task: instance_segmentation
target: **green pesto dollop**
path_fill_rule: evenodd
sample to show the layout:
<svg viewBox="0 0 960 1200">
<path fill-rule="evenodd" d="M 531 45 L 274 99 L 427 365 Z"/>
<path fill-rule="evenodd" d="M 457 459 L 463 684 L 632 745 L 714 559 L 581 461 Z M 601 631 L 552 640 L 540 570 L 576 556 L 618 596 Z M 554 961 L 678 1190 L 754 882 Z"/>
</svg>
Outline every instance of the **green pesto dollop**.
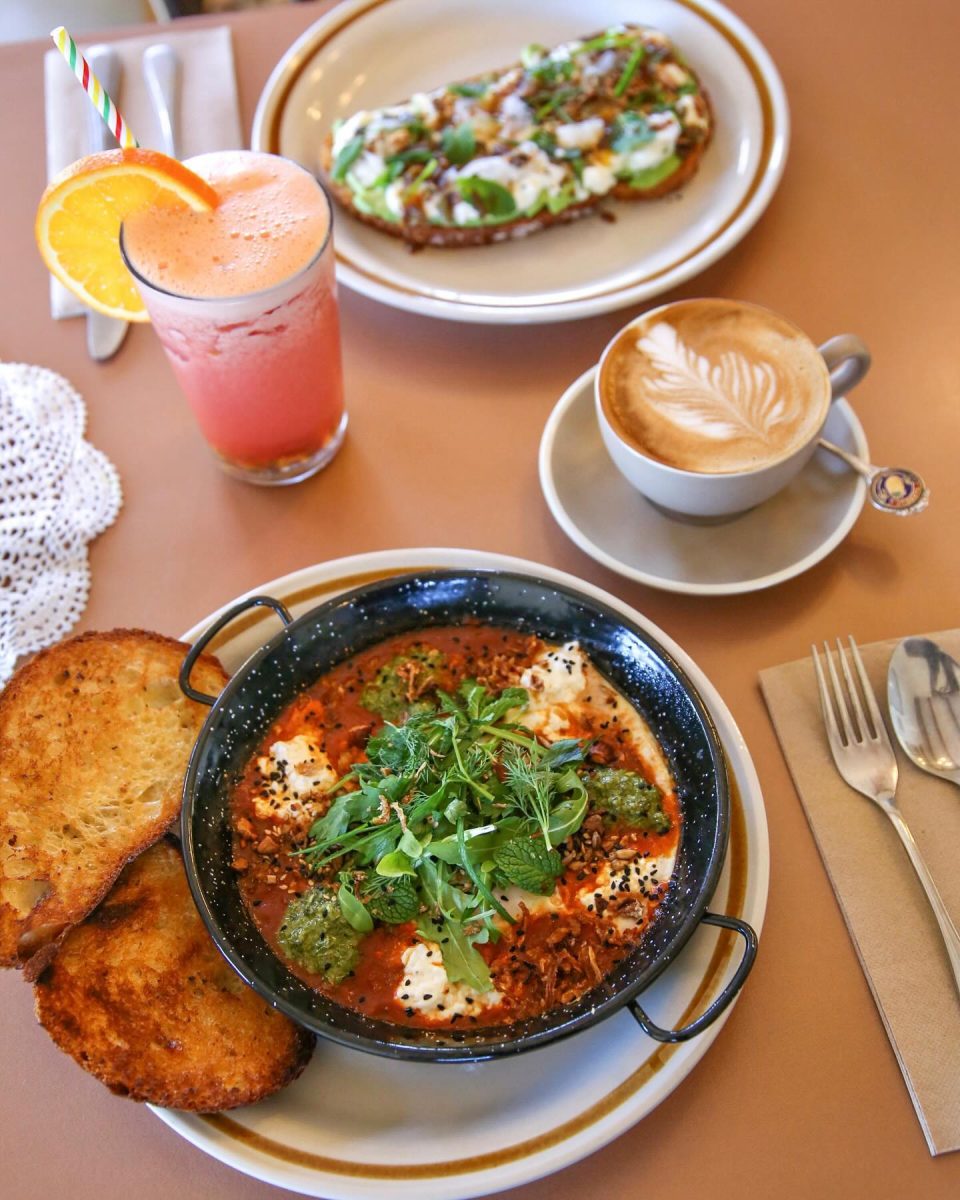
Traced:
<svg viewBox="0 0 960 1200">
<path fill-rule="evenodd" d="M 290 902 L 278 931 L 278 942 L 287 956 L 313 974 L 320 974 L 330 983 L 340 983 L 355 967 L 359 959 L 359 943 L 362 936 L 345 920 L 334 890 L 315 887 Z"/>
<path fill-rule="evenodd" d="M 669 818 L 664 811 L 660 789 L 635 772 L 613 768 L 600 768 L 586 778 L 588 796 L 591 806 L 630 826 L 660 834 L 666 833 L 671 827 Z"/>
<path fill-rule="evenodd" d="M 423 696 L 436 684 L 436 672 L 445 661 L 441 651 L 427 647 L 417 647 L 408 653 L 396 656 L 380 668 L 373 680 L 366 685 L 361 694 L 361 704 L 387 721 L 396 722 L 401 718 L 432 710 L 436 706 Z"/>
</svg>

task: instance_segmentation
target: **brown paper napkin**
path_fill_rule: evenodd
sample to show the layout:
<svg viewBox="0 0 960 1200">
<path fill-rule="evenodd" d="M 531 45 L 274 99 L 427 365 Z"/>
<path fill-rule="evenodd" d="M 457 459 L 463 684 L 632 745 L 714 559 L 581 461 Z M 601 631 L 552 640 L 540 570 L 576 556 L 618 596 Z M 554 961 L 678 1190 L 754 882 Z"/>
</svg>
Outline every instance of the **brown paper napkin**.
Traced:
<svg viewBox="0 0 960 1200">
<path fill-rule="evenodd" d="M 781 746 L 861 963 L 906 1082 L 932 1154 L 960 1149 L 960 1002 L 935 920 L 894 828 L 879 808 L 847 786 L 835 769 L 824 732 L 812 662 L 809 658 L 762 671 L 761 685 Z M 897 802 L 912 831 L 951 915 L 960 924 L 960 788 L 917 769 L 897 746 L 888 720 L 900 767 Z M 860 647 L 865 665 L 886 718 L 886 671 L 897 640 Z M 960 629 L 929 635 L 960 660 Z"/>
</svg>

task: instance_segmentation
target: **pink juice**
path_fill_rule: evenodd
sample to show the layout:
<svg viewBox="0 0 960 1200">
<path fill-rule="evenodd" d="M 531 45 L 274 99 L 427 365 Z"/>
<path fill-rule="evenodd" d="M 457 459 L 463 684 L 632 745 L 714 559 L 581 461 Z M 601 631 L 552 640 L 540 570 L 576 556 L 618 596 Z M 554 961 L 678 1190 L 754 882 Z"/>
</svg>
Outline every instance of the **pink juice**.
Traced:
<svg viewBox="0 0 960 1200">
<path fill-rule="evenodd" d="M 288 483 L 307 477 L 328 462 L 341 444 L 345 427 L 339 329 L 329 202 L 316 180 L 296 164 L 274 156 L 239 151 L 203 155 L 186 164 L 211 183 L 221 200 L 210 213 L 148 210 L 124 222 L 122 248 L 170 363 L 209 444 L 231 473 L 258 483 Z"/>
</svg>

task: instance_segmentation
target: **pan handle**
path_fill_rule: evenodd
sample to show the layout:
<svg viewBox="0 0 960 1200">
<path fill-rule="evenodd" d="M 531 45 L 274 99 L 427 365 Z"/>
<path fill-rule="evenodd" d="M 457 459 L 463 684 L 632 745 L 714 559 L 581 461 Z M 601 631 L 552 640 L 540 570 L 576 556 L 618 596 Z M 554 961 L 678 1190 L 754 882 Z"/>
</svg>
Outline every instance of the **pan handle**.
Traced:
<svg viewBox="0 0 960 1200">
<path fill-rule="evenodd" d="M 687 1025 L 675 1030 L 665 1030 L 654 1023 L 636 1001 L 629 1002 L 628 1008 L 644 1032 L 659 1042 L 672 1043 L 686 1041 L 700 1033 L 710 1025 L 724 1012 L 741 988 L 755 961 L 758 945 L 757 934 L 749 924 L 737 918 L 708 912 L 703 912 L 702 922 L 735 931 L 743 937 L 745 944 L 743 956 L 733 976 L 720 994 L 702 1014 Z"/>
<path fill-rule="evenodd" d="M 258 595 L 242 600 L 224 612 L 198 639 L 191 647 L 185 657 L 179 673 L 179 685 L 184 694 L 194 701 L 210 706 L 214 704 L 217 698 L 196 690 L 189 682 L 193 667 L 213 637 L 235 618 L 244 612 L 256 607 L 269 607 L 277 614 L 285 626 L 290 624 L 293 619 L 290 613 L 282 603 L 270 596 Z"/>
</svg>

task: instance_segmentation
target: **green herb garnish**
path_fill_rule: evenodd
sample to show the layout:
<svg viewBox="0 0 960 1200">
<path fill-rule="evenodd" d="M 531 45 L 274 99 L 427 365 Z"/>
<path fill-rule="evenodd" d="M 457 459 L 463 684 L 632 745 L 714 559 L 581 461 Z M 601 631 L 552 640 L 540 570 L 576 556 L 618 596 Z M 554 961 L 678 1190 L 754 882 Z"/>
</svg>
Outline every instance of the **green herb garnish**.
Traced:
<svg viewBox="0 0 960 1200">
<path fill-rule="evenodd" d="M 489 86 L 489 82 L 475 82 L 471 83 L 461 83 L 451 85 L 448 90 L 455 95 L 465 98 L 479 98 L 485 94 Z"/>
<path fill-rule="evenodd" d="M 475 945 L 501 936 L 497 919 L 513 921 L 494 891 L 505 880 L 542 895 L 551 892 L 564 866 L 554 847 L 579 829 L 587 810 L 587 790 L 579 775 L 586 746 L 571 738 L 545 746 L 512 719 L 529 701 L 525 689 L 514 687 L 496 693 L 467 679 L 454 695 L 433 687 L 429 707 L 398 724 L 387 723 L 366 745 L 366 756 L 341 783 L 326 815 L 313 824 L 303 858 L 315 870 L 336 862 L 341 883 L 334 907 L 343 925 L 354 937 L 368 929 L 372 920 L 417 921 L 418 932 L 439 944 L 449 979 L 461 979 L 479 991 L 490 989 L 489 972 Z M 428 648 L 417 648 L 417 657 L 399 656 L 378 673 L 376 686 L 381 690 L 391 681 L 380 677 L 387 668 L 403 683 L 411 668 L 431 670 Z"/>
<path fill-rule="evenodd" d="M 362 134 L 357 134 L 344 145 L 336 156 L 333 166 L 332 176 L 335 181 L 342 182 L 350 168 L 364 150 L 364 138 Z"/>
<path fill-rule="evenodd" d="M 444 129 L 441 140 L 441 150 L 450 163 L 457 165 L 461 165 L 469 161 L 474 155 L 476 151 L 476 139 L 472 126 L 468 123 L 464 123 L 456 127 Z"/>
<path fill-rule="evenodd" d="M 670 821 L 663 808 L 662 794 L 659 788 L 634 772 L 616 768 L 601 768 L 587 777 L 586 786 L 590 802 L 596 808 L 633 827 L 660 834 L 668 832 L 671 827 Z"/>
<path fill-rule="evenodd" d="M 614 89 L 615 96 L 620 97 L 624 94 L 637 68 L 645 56 L 645 51 L 642 44 L 637 44 L 632 52 Z"/>
<path fill-rule="evenodd" d="M 563 872 L 563 862 L 556 850 L 550 850 L 543 842 L 524 838 L 515 838 L 494 852 L 493 860 L 500 874 L 509 884 L 513 884 L 529 892 L 542 895 L 549 895 L 554 891 L 558 878 Z"/>
<path fill-rule="evenodd" d="M 485 216 L 501 219 L 511 218 L 517 211 L 516 202 L 508 189 L 493 181 L 474 176 L 466 176 L 456 179 L 456 185 L 462 197 L 477 208 Z"/>
</svg>

